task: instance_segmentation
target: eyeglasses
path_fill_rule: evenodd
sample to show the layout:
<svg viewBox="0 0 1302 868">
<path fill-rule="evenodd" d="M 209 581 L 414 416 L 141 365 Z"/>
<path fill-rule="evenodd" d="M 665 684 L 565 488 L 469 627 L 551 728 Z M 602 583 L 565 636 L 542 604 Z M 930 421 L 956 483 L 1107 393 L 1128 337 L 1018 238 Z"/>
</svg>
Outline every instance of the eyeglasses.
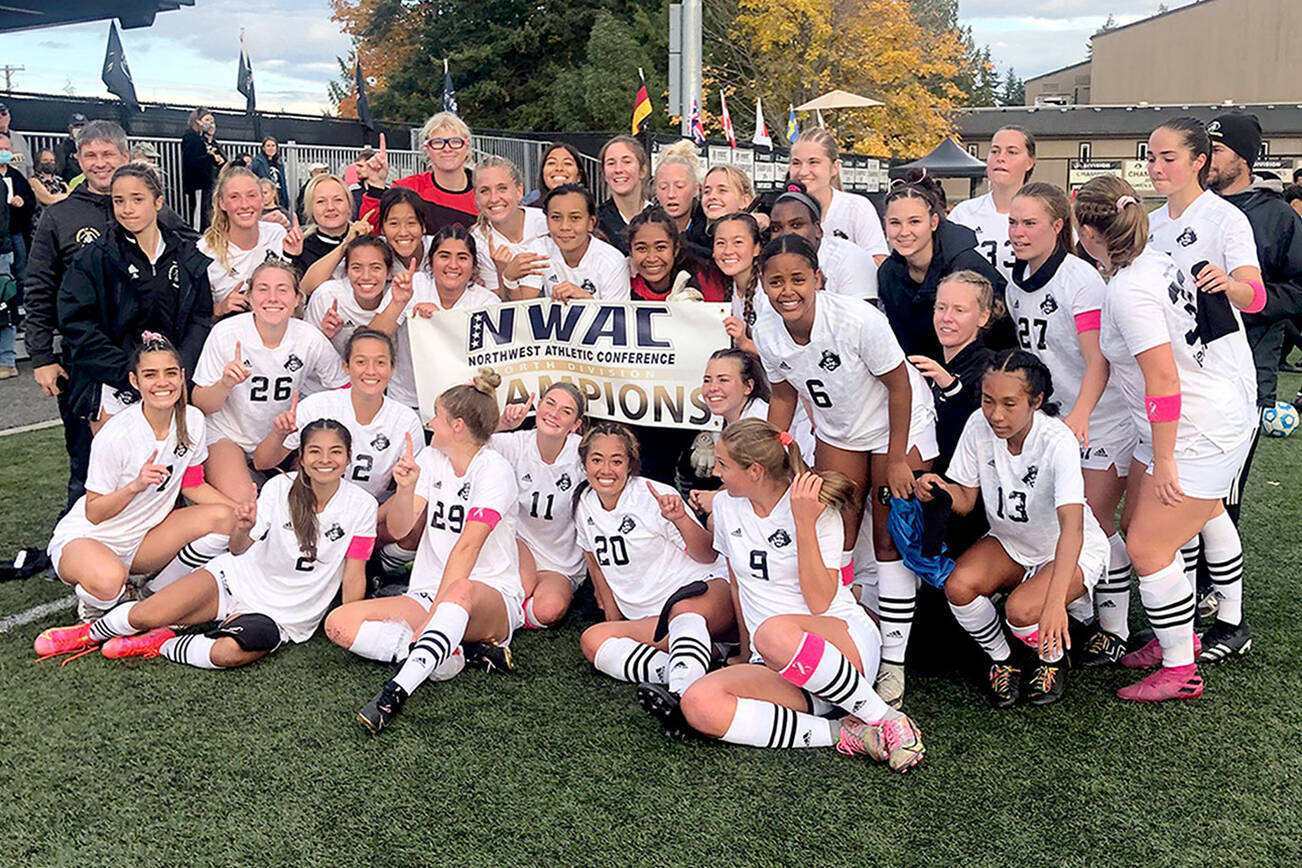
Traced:
<svg viewBox="0 0 1302 868">
<path fill-rule="evenodd" d="M 431 138 L 424 143 L 426 147 L 432 150 L 440 150 L 447 148 L 454 150 L 459 150 L 465 147 L 467 143 L 465 139 L 460 137 L 442 138 Z"/>
</svg>

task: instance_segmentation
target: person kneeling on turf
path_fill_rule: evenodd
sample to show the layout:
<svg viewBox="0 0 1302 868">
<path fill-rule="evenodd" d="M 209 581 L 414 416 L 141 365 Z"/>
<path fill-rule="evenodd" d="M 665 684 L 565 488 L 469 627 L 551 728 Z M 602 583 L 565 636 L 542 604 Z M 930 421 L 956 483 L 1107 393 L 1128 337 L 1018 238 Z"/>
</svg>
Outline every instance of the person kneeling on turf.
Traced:
<svg viewBox="0 0 1302 868">
<path fill-rule="evenodd" d="M 331 418 L 312 422 L 302 430 L 298 473 L 277 476 L 265 484 L 255 507 L 246 503 L 237 508 L 237 525 L 231 540 L 231 552 L 212 559 L 205 568 L 186 575 L 144 601 L 122 603 L 93 624 L 68 629 L 86 630 L 91 642 L 104 642 L 102 652 L 105 657 L 158 656 L 204 669 L 221 669 L 249 664 L 286 642 L 305 642 L 313 634 L 342 583 L 344 602 L 361 599 L 365 586 L 365 564 L 375 544 L 377 503 L 361 488 L 341 478 L 349 465 L 352 440 L 346 427 Z M 168 625 L 193 625 L 219 619 L 219 627 L 205 634 L 177 635 Z"/>
</svg>

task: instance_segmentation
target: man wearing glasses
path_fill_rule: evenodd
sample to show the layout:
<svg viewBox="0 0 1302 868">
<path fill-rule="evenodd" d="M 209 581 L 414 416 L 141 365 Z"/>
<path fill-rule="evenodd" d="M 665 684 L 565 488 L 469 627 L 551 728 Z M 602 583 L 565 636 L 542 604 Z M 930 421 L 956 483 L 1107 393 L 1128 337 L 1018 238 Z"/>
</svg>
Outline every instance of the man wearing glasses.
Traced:
<svg viewBox="0 0 1302 868">
<path fill-rule="evenodd" d="M 398 179 L 393 185 L 413 190 L 425 201 L 424 218 L 426 234 L 433 234 L 449 223 L 459 223 L 470 229 L 477 217 L 471 173 L 466 165 L 471 155 L 471 130 L 458 116 L 443 111 L 427 120 L 421 131 L 424 152 L 432 168 L 428 171 Z M 362 216 L 379 207 L 379 196 L 386 187 L 389 170 L 385 140 L 382 133 L 379 150 L 367 163 L 366 189 L 360 209 Z"/>
</svg>

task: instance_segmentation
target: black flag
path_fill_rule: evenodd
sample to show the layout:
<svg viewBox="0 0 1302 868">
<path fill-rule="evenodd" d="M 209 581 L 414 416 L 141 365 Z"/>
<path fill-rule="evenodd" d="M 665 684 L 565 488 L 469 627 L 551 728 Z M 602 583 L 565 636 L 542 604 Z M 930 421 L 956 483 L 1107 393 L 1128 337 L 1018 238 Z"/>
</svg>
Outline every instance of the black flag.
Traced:
<svg viewBox="0 0 1302 868">
<path fill-rule="evenodd" d="M 358 118 L 365 131 L 376 131 L 377 126 L 371 115 L 368 99 L 359 59 L 357 59 L 355 69 L 355 77 L 357 112 Z"/>
<path fill-rule="evenodd" d="M 241 48 L 237 81 L 237 90 L 246 97 L 246 113 L 250 115 L 255 114 L 256 106 L 253 71 L 244 42 L 243 30 L 241 30 Z"/>
<path fill-rule="evenodd" d="M 126 106 L 135 111 L 140 109 L 130 71 L 120 39 L 114 22 L 110 21 L 110 27 L 106 52 L 102 74 L 102 80 L 110 92 L 119 97 Z"/>
</svg>

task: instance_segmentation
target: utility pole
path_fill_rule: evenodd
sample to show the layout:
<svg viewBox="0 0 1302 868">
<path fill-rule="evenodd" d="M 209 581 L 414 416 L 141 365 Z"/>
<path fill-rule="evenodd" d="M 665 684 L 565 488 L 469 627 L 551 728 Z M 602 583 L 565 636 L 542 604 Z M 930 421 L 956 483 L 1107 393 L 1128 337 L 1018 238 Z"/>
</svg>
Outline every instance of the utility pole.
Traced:
<svg viewBox="0 0 1302 868">
<path fill-rule="evenodd" d="M 702 0 L 682 0 L 682 19 L 681 24 L 682 56 L 682 135 L 690 138 L 691 115 L 693 103 L 697 104 L 704 114 L 704 106 L 700 106 L 702 81 Z"/>
<path fill-rule="evenodd" d="M 7 65 L 0 66 L 0 71 L 2 71 L 5 79 L 5 91 L 12 91 L 12 73 L 17 72 L 25 71 L 25 66 L 15 66 Z"/>
</svg>

